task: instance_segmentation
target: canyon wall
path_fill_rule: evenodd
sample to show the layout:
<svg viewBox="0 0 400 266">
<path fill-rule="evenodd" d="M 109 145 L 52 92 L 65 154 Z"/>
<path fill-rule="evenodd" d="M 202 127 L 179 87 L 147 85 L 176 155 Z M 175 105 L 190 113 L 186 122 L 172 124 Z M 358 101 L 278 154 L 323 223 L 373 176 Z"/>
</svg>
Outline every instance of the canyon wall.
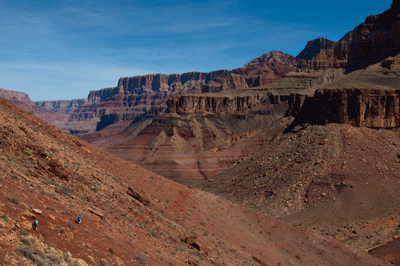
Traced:
<svg viewBox="0 0 400 266">
<path fill-rule="evenodd" d="M 289 100 L 289 108 L 286 114 L 288 116 L 295 116 L 294 125 L 304 123 L 308 123 L 325 125 L 329 123 L 343 123 L 358 127 L 385 128 L 394 128 L 400 126 L 400 90 L 357 89 L 322 89 L 316 91 L 314 96 L 308 96 L 296 94 L 291 94 Z"/>
<path fill-rule="evenodd" d="M 296 58 L 310 61 L 306 63 L 301 60 L 299 63 L 303 69 L 307 68 L 313 70 L 319 70 L 327 65 L 332 65 L 332 67 L 345 67 L 348 72 L 368 67 L 368 66 L 379 62 L 390 56 L 395 56 L 400 53 L 400 15 L 399 4 L 393 3 L 390 9 L 378 15 L 374 15 L 368 16 L 364 22 L 357 26 L 351 31 L 347 33 L 336 43 L 331 43 L 322 38 L 310 41 L 307 46 Z M 317 49 L 321 50 L 315 55 Z"/>
<path fill-rule="evenodd" d="M 189 95 L 175 96 L 171 99 L 167 101 L 168 113 L 187 114 L 203 113 L 226 114 L 241 114 L 243 115 L 250 112 L 266 110 L 270 108 L 271 105 L 278 104 L 285 102 L 289 99 L 289 97 L 270 94 L 252 94 L 252 95 L 232 97 L 211 96 L 195 95 Z"/>
<path fill-rule="evenodd" d="M 87 122 L 95 118 L 102 120 L 102 124 L 98 128 L 104 128 L 106 121 L 111 122 L 122 113 L 131 113 L 131 116 L 127 115 L 124 117 L 134 117 L 139 114 L 143 114 L 155 106 L 164 108 L 167 106 L 166 102 L 175 95 L 188 93 L 197 94 L 209 92 L 218 92 L 228 90 L 246 89 L 252 87 L 268 84 L 280 79 L 287 73 L 291 71 L 295 68 L 297 61 L 293 56 L 276 51 L 264 54 L 260 57 L 253 60 L 242 67 L 234 70 L 219 70 L 206 73 L 196 72 L 191 72 L 180 74 L 153 74 L 130 77 L 123 77 L 119 79 L 117 87 L 107 88 L 89 93 L 87 102 L 82 103 L 70 114 L 69 123 L 82 123 Z M 113 116 L 109 116 L 114 113 L 118 115 Z"/>
<path fill-rule="evenodd" d="M 82 104 L 87 102 L 87 100 L 85 99 L 74 99 L 72 100 L 68 100 L 48 101 L 36 101 L 34 102 L 36 106 L 40 106 L 50 110 L 56 111 L 61 110 L 68 110 L 65 112 L 69 112 L 74 109 L 77 108 Z"/>
</svg>

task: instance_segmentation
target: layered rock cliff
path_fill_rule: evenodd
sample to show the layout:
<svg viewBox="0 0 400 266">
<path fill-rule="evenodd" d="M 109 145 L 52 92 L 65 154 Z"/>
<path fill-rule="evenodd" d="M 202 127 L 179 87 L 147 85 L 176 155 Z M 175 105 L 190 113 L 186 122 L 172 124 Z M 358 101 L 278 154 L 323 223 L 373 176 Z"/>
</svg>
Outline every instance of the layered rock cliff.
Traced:
<svg viewBox="0 0 400 266">
<path fill-rule="evenodd" d="M 400 90 L 383 90 L 361 89 L 322 89 L 316 91 L 313 97 L 302 95 L 291 95 L 289 103 L 290 107 L 287 114 L 296 117 L 295 124 L 306 123 L 325 125 L 329 123 L 335 123 L 348 124 L 358 127 L 385 128 L 394 128 L 400 126 Z"/>
<path fill-rule="evenodd" d="M 400 53 L 400 11 L 398 7 L 398 3 L 393 2 L 393 3 L 390 9 L 378 15 L 372 15 L 366 18 L 365 22 L 356 27 L 354 30 L 353 38 L 350 46 L 348 59 L 349 63 L 347 68 L 350 70 L 354 70 L 363 68 L 381 61 L 390 56 L 395 56 Z"/>
<path fill-rule="evenodd" d="M 54 124 L 55 122 L 59 123 L 60 122 L 65 122 L 69 120 L 70 119 L 70 115 L 81 105 L 87 102 L 87 100 L 85 99 L 75 99 L 71 100 L 67 100 L 49 101 L 38 101 L 34 102 L 35 105 L 46 109 L 52 112 L 56 113 L 57 117 L 55 118 L 50 117 L 45 119 L 49 122 Z"/>
<path fill-rule="evenodd" d="M 72 112 L 70 111 L 76 108 L 77 108 L 82 104 L 87 102 L 87 100 L 85 99 L 75 99 L 71 100 L 67 100 L 49 101 L 39 101 L 33 102 L 36 104 L 35 105 L 43 107 L 47 109 L 55 111 L 62 110 L 66 110 L 67 113 Z"/>
<path fill-rule="evenodd" d="M 267 94 L 253 94 L 245 96 L 230 97 L 226 97 L 207 95 L 208 96 L 200 95 L 189 95 L 175 96 L 171 99 L 167 101 L 168 111 L 170 113 L 185 114 L 196 114 L 194 113 L 204 114 L 209 113 L 230 115 L 237 114 L 245 115 L 250 112 L 258 112 L 265 111 L 271 108 L 271 105 L 280 104 L 287 101 L 289 97 L 284 95 L 279 95 Z"/>
<path fill-rule="evenodd" d="M 289 107 L 286 115 L 295 117 L 294 125 L 304 123 L 318 124 L 337 123 L 349 124 L 358 127 L 385 128 L 395 128 L 400 126 L 400 85 L 398 81 L 400 80 L 400 55 L 386 59 L 379 63 L 368 67 L 366 69 L 353 72 L 334 82 L 327 84 L 322 88 L 315 91 L 314 95 L 291 94 L 288 101 Z"/>
<path fill-rule="evenodd" d="M 109 119 L 113 113 L 118 114 L 124 113 L 126 117 L 134 117 L 139 114 L 143 114 L 154 106 L 166 108 L 166 101 L 175 95 L 188 93 L 197 94 L 208 92 L 214 93 L 221 91 L 244 89 L 267 84 L 280 79 L 287 73 L 295 68 L 297 61 L 293 56 L 280 52 L 274 51 L 263 55 L 259 58 L 255 59 L 242 67 L 234 70 L 220 70 L 207 73 L 195 72 L 191 72 L 180 74 L 152 74 L 140 76 L 119 78 L 118 86 L 90 92 L 88 97 L 88 101 L 83 103 L 70 115 L 69 124 L 75 127 L 96 118 L 102 120 L 102 124 L 97 129 L 106 127 L 105 121 L 111 122 L 115 119 Z M 79 132 L 74 129 L 70 132 Z M 85 133 L 88 129 L 85 127 Z"/>
<path fill-rule="evenodd" d="M 319 70 L 328 66 L 335 67 L 345 67 L 348 73 L 358 69 L 363 69 L 371 65 L 379 62 L 390 56 L 395 56 L 400 53 L 400 11 L 398 3 L 393 2 L 390 9 L 380 14 L 368 16 L 365 21 L 347 33 L 336 43 L 325 43 L 321 40 L 317 39 L 308 44 L 309 48 L 302 51 L 297 57 L 299 59 L 304 59 L 311 62 L 300 62 L 303 69 L 307 66 L 311 70 Z M 306 55 L 313 45 L 321 49 L 316 55 L 308 56 Z"/>
</svg>

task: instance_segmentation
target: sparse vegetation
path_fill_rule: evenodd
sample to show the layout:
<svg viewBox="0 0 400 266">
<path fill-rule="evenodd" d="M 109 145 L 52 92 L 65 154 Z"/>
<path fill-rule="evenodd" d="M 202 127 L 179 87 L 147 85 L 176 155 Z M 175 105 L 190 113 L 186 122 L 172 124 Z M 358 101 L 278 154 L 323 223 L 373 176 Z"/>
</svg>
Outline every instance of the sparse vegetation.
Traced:
<svg viewBox="0 0 400 266">
<path fill-rule="evenodd" d="M 59 229 L 61 230 L 59 230 L 61 234 L 65 234 L 66 233 L 66 229 L 63 227 L 61 228 Z"/>
<path fill-rule="evenodd" d="M 29 151 L 25 150 L 23 153 L 27 156 L 32 156 L 32 155 Z"/>
<path fill-rule="evenodd" d="M 21 240 L 21 245 L 16 248 L 15 251 L 16 253 L 21 255 L 30 260 L 34 263 L 39 266 L 58 265 L 62 265 L 63 258 L 55 253 L 51 253 L 47 255 L 42 253 L 38 254 L 35 254 L 35 243 L 33 239 L 29 239 L 23 238 Z M 67 264 L 70 266 L 75 266 L 78 264 Z M 65 261 L 65 257 L 64 255 L 64 259 Z"/>
<path fill-rule="evenodd" d="M 18 203 L 19 205 L 19 199 L 13 196 L 9 199 L 11 201 L 9 202 L 13 202 L 12 203 L 17 205 Z"/>
<path fill-rule="evenodd" d="M 19 234 L 23 236 L 27 236 L 31 234 L 30 233 L 24 229 L 21 229 L 19 232 Z"/>
<path fill-rule="evenodd" d="M 35 242 L 35 240 L 33 239 L 21 238 L 20 241 L 22 243 L 25 245 L 29 246 L 34 244 Z"/>
<path fill-rule="evenodd" d="M 67 253 L 64 253 L 63 256 L 65 262 L 67 263 L 71 263 L 71 259 Z"/>
<path fill-rule="evenodd" d="M 70 196 L 72 193 L 71 189 L 67 186 L 61 186 L 60 189 L 60 193 L 66 195 L 66 196 Z"/>
<path fill-rule="evenodd" d="M 146 255 L 142 253 L 142 254 L 135 255 L 134 258 L 140 265 L 144 265 L 146 263 L 147 259 L 148 259 Z"/>
</svg>

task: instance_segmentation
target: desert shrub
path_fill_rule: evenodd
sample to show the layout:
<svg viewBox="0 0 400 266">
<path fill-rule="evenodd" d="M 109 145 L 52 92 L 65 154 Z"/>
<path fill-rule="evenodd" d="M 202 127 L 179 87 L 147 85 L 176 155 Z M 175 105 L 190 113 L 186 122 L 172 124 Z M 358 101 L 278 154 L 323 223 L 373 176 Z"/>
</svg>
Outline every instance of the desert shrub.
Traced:
<svg viewBox="0 0 400 266">
<path fill-rule="evenodd" d="M 20 235 L 26 236 L 30 235 L 30 233 L 24 229 L 21 229 L 19 232 Z"/>
<path fill-rule="evenodd" d="M 47 266 L 49 265 L 46 260 L 47 259 L 42 258 L 38 255 L 34 254 L 35 247 L 30 245 L 31 246 L 25 245 L 19 245 L 15 250 L 16 253 L 21 255 L 28 259 L 29 259 L 34 263 L 39 266 Z"/>
<path fill-rule="evenodd" d="M 21 243 L 27 246 L 29 246 L 33 244 L 34 244 L 34 240 L 33 239 L 21 238 L 20 241 Z"/>
<path fill-rule="evenodd" d="M 14 204 L 19 204 L 19 199 L 13 196 L 14 197 L 12 197 L 9 199 L 11 203 L 12 202 Z"/>
<path fill-rule="evenodd" d="M 7 214 L 5 212 L 2 216 L 3 220 L 6 222 L 8 222 Z"/>
<path fill-rule="evenodd" d="M 65 234 L 66 233 L 66 229 L 63 227 L 60 229 L 60 233 Z"/>
<path fill-rule="evenodd" d="M 67 263 L 71 263 L 71 259 L 67 253 L 63 253 L 63 257 L 65 262 Z"/>
<path fill-rule="evenodd" d="M 59 200 L 58 196 L 56 194 L 52 192 L 50 194 L 55 200 Z"/>
<path fill-rule="evenodd" d="M 28 156 L 32 156 L 32 154 L 28 151 L 26 150 L 22 152 L 24 153 L 24 154 Z"/>
<path fill-rule="evenodd" d="M 146 255 L 142 253 L 142 254 L 135 255 L 134 258 L 140 265 L 144 265 L 145 264 L 147 260 L 147 256 Z"/>
<path fill-rule="evenodd" d="M 109 249 L 110 253 L 114 253 L 114 250 L 111 246 Z"/>
<path fill-rule="evenodd" d="M 62 258 L 57 255 L 53 253 L 51 254 L 50 254 L 46 256 L 47 258 L 51 263 L 51 265 L 61 265 L 62 261 Z"/>
<path fill-rule="evenodd" d="M 72 193 L 71 189 L 67 186 L 63 186 L 60 188 L 60 192 L 65 195 L 68 196 L 70 196 Z"/>
</svg>

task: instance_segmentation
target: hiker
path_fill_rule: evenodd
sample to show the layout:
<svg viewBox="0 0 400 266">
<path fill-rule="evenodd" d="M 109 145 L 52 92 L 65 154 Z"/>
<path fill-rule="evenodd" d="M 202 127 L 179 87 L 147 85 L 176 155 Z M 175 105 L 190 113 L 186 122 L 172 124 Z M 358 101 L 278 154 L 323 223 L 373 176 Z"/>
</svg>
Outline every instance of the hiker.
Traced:
<svg viewBox="0 0 400 266">
<path fill-rule="evenodd" d="M 81 216 L 79 215 L 77 219 L 77 223 L 80 224 L 81 222 Z"/>
<path fill-rule="evenodd" d="M 38 222 L 39 221 L 35 220 L 32 225 L 33 230 L 37 231 L 38 226 Z"/>
</svg>

